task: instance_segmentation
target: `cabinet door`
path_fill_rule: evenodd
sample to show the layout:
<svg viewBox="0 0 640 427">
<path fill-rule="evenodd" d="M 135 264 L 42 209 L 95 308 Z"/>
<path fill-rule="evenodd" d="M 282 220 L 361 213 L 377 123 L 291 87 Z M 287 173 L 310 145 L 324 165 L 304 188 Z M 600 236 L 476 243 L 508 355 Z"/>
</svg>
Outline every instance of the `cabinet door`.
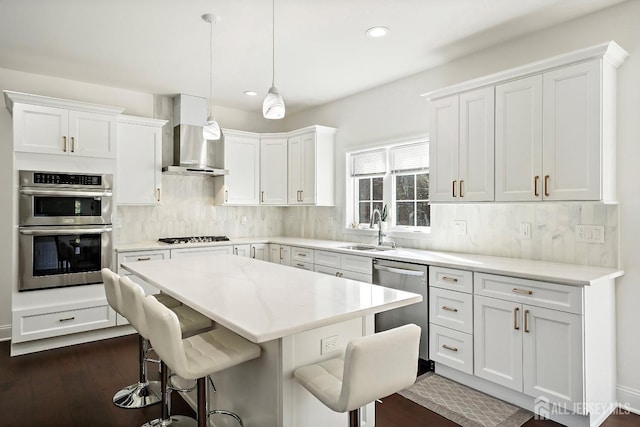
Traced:
<svg viewBox="0 0 640 427">
<path fill-rule="evenodd" d="M 513 201 L 542 200 L 542 76 L 538 75 L 495 86 L 495 151 L 495 201 Z"/>
<path fill-rule="evenodd" d="M 544 198 L 550 200 L 598 200 L 602 199 L 601 184 L 602 175 L 601 144 L 601 82 L 600 59 L 567 67 L 544 74 L 543 163 Z"/>
<path fill-rule="evenodd" d="M 533 397 L 544 396 L 551 402 L 569 405 L 575 402 L 583 402 L 583 374 L 582 316 L 538 307 L 523 305 L 523 392 Z"/>
<path fill-rule="evenodd" d="M 266 205 L 287 205 L 287 162 L 288 142 L 286 138 L 269 138 L 261 140 L 260 157 L 260 169 L 261 177 L 260 182 L 261 190 L 260 203 Z"/>
<path fill-rule="evenodd" d="M 68 146 L 69 142 L 68 137 L 68 110 L 64 109 L 24 104 L 15 104 L 13 110 L 14 151 L 50 154 L 67 154 Z"/>
<path fill-rule="evenodd" d="M 161 127 L 148 126 L 130 123 L 118 123 L 118 132 L 117 183 L 116 200 L 118 205 L 156 205 L 160 203 L 161 191 L 162 132 Z"/>
<path fill-rule="evenodd" d="M 269 260 L 268 246 L 270 245 L 266 244 L 252 244 L 251 247 L 251 252 L 250 254 L 251 258 L 262 260 Z"/>
<path fill-rule="evenodd" d="M 474 295 L 474 375 L 518 391 L 522 391 L 522 311 L 521 304 Z"/>
<path fill-rule="evenodd" d="M 115 116 L 102 114 L 76 111 L 69 111 L 69 149 L 70 155 L 75 155 L 91 157 L 110 158 L 116 158 L 116 121 Z"/>
<path fill-rule="evenodd" d="M 224 161 L 225 169 L 229 169 L 229 174 L 224 176 L 225 188 L 226 192 L 225 204 L 236 205 L 259 205 L 260 150 L 260 140 L 258 137 L 231 135 L 225 135 L 224 144 Z"/>
<path fill-rule="evenodd" d="M 189 248 L 171 249 L 171 258 L 175 258 L 189 256 L 197 256 L 216 255 L 233 254 L 233 246 L 229 245 L 229 246 L 202 247 L 196 248 Z"/>
<path fill-rule="evenodd" d="M 300 193 L 302 190 L 303 170 L 303 166 L 302 162 L 304 154 L 304 149 L 301 136 L 288 138 L 288 204 L 298 204 L 302 203 Z"/>
<path fill-rule="evenodd" d="M 234 245 L 233 250 L 234 250 L 234 254 L 239 256 L 246 257 L 250 257 L 251 255 L 251 246 L 250 244 L 246 244 L 244 245 Z"/>
<path fill-rule="evenodd" d="M 457 199 L 458 191 L 458 170 L 459 122 L 459 114 L 458 95 L 433 101 L 431 105 L 429 153 L 430 157 L 429 186 L 429 195 L 430 201 L 452 201 Z"/>
<path fill-rule="evenodd" d="M 307 134 L 302 135 L 302 141 L 303 151 L 302 158 L 303 170 L 302 174 L 301 201 L 305 204 L 316 204 L 316 172 L 316 136 L 315 131 Z"/>
<path fill-rule="evenodd" d="M 459 182 L 458 196 L 460 201 L 493 201 L 494 196 L 494 88 L 493 86 L 461 94 L 459 98 L 460 117 L 458 178 Z"/>
</svg>

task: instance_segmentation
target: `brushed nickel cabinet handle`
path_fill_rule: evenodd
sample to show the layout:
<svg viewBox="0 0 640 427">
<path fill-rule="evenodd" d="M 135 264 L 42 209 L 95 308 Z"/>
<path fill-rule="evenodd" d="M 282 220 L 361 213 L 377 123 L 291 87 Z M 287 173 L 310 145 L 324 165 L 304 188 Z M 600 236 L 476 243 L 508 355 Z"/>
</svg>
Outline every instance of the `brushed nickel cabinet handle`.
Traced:
<svg viewBox="0 0 640 427">
<path fill-rule="evenodd" d="M 539 197 L 538 184 L 539 178 L 540 178 L 539 176 L 535 176 L 534 179 L 534 195 L 535 197 Z"/>
<path fill-rule="evenodd" d="M 280 247 L 280 257 L 279 255 L 280 260 L 283 260 L 283 247 Z"/>
<path fill-rule="evenodd" d="M 453 277 L 446 276 L 442 276 L 441 280 L 447 282 L 453 283 L 457 283 L 458 281 L 458 279 Z"/>
<path fill-rule="evenodd" d="M 308 255 L 305 253 L 298 253 L 300 254 L 296 254 L 301 257 L 305 257 Z"/>
<path fill-rule="evenodd" d="M 442 310 L 453 312 L 458 312 L 458 310 L 459 309 L 446 306 L 444 306 L 443 305 Z"/>
<path fill-rule="evenodd" d="M 453 180 L 455 181 L 452 181 L 452 197 L 455 198 L 456 196 L 456 184 L 457 180 Z"/>
<path fill-rule="evenodd" d="M 301 267 L 305 267 L 305 265 L 301 263 L 297 263 L 296 266 Z"/>
<path fill-rule="evenodd" d="M 238 248 L 234 248 L 234 251 L 235 255 L 238 255 Z"/>
<path fill-rule="evenodd" d="M 75 319 L 75 316 L 74 316 L 67 318 L 63 318 L 59 319 L 59 322 L 64 322 L 71 321 Z"/>
<path fill-rule="evenodd" d="M 525 333 L 529 333 L 530 332 L 529 327 L 528 317 L 529 317 L 530 312 L 528 309 L 524 311 L 524 331 Z"/>
<path fill-rule="evenodd" d="M 139 257 L 138 256 L 137 261 L 147 261 L 151 260 L 151 257 Z"/>
<path fill-rule="evenodd" d="M 458 352 L 458 348 L 449 346 L 445 344 L 443 344 L 442 347 L 443 348 L 447 350 L 453 351 L 454 352 Z"/>
<path fill-rule="evenodd" d="M 255 259 L 255 257 L 256 251 L 255 253 L 256 248 L 255 247 L 251 247 L 252 255 L 251 257 Z"/>
<path fill-rule="evenodd" d="M 63 152 L 67 152 L 67 137 L 65 136 L 63 136 Z"/>
<path fill-rule="evenodd" d="M 75 137 L 71 137 L 71 151 L 72 153 L 75 152 Z"/>
<path fill-rule="evenodd" d="M 519 308 L 517 307 L 515 308 L 514 309 L 514 328 L 515 330 L 519 330 L 520 328 L 518 322 L 518 318 Z"/>
<path fill-rule="evenodd" d="M 550 177 L 549 175 L 545 175 L 544 180 L 544 195 L 548 197 L 550 195 L 549 190 L 549 181 Z"/>
<path fill-rule="evenodd" d="M 464 185 L 464 180 L 460 180 L 459 185 L 459 197 L 462 198 L 464 197 L 463 187 Z"/>
<path fill-rule="evenodd" d="M 229 191 L 227 190 L 225 190 L 225 195 L 224 202 L 227 203 L 229 199 L 228 200 Z"/>
<path fill-rule="evenodd" d="M 530 290 L 526 290 L 515 288 L 513 288 L 512 291 L 514 293 L 526 295 L 532 295 L 533 293 L 534 292 Z"/>
<path fill-rule="evenodd" d="M 159 203 L 161 199 L 161 189 L 159 188 L 156 189 L 157 193 L 157 198 L 156 198 Z"/>
</svg>

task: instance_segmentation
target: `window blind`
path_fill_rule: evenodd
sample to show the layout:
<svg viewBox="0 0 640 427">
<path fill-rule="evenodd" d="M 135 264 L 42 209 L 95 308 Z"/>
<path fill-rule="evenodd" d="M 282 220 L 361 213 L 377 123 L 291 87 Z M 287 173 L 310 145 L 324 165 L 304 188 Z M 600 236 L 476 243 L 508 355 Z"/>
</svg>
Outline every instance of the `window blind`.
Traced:
<svg viewBox="0 0 640 427">
<path fill-rule="evenodd" d="M 384 150 L 375 150 L 351 154 L 351 177 L 361 176 L 380 175 L 385 174 L 387 170 L 386 151 Z"/>
<path fill-rule="evenodd" d="M 391 158 L 391 173 L 429 171 L 429 157 L 428 142 L 420 142 L 418 143 L 414 143 L 392 147 L 390 150 Z"/>
</svg>

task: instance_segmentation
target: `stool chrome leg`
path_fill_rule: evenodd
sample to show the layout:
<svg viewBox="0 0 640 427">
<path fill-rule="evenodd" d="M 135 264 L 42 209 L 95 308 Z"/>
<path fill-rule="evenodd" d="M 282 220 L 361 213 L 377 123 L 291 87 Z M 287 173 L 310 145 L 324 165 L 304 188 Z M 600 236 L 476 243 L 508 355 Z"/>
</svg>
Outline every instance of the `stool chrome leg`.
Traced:
<svg viewBox="0 0 640 427">
<path fill-rule="evenodd" d="M 160 402 L 158 395 L 159 385 L 157 381 L 147 382 L 146 356 L 147 348 L 147 341 L 143 337 L 139 335 L 139 380 L 137 384 L 133 384 L 122 389 L 113 396 L 113 403 L 120 408 L 131 409 L 137 409 L 152 405 Z"/>
<path fill-rule="evenodd" d="M 170 415 L 170 399 L 171 397 L 168 385 L 169 377 L 168 372 L 168 368 L 164 362 L 161 362 L 161 387 L 162 405 L 161 418 L 155 419 L 146 423 L 141 427 L 164 427 L 168 426 L 179 427 L 197 427 L 197 421 L 191 417 L 179 415 Z"/>
<path fill-rule="evenodd" d="M 208 389 L 206 382 L 207 378 L 208 378 L 211 383 L 213 389 L 215 392 L 215 386 L 209 376 L 206 378 L 201 378 L 197 380 L 198 420 L 198 427 L 204 427 L 208 425 L 207 422 L 210 415 L 217 415 L 215 414 L 230 416 L 236 420 L 240 427 L 244 427 L 242 420 L 238 415 L 230 411 L 217 409 L 211 410 L 209 409 L 210 403 Z"/>
<path fill-rule="evenodd" d="M 352 427 L 358 427 L 360 424 L 360 410 L 359 408 L 348 412 L 350 413 L 349 414 L 349 426 Z"/>
</svg>

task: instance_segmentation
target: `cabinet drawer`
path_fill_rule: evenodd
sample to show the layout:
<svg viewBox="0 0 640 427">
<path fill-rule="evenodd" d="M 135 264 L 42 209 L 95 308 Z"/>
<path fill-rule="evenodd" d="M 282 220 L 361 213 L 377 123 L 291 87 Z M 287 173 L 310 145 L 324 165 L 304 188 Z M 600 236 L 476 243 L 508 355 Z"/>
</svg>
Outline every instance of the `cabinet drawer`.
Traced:
<svg viewBox="0 0 640 427">
<path fill-rule="evenodd" d="M 429 298 L 430 304 L 429 312 L 430 322 L 442 326 L 462 332 L 469 333 L 473 333 L 473 295 L 439 288 L 430 288 Z"/>
<path fill-rule="evenodd" d="M 290 266 L 297 268 L 313 271 L 314 270 L 314 266 L 313 262 L 309 262 L 299 261 L 292 260 Z"/>
<path fill-rule="evenodd" d="M 341 255 L 338 253 L 326 251 L 322 251 L 316 250 L 315 253 L 314 260 L 315 264 L 317 264 L 329 267 L 340 268 L 341 266 Z"/>
<path fill-rule="evenodd" d="M 429 267 L 429 285 L 433 287 L 449 289 L 467 293 L 473 293 L 473 276 L 472 272 L 463 270 L 453 269 L 438 267 Z"/>
<path fill-rule="evenodd" d="M 369 275 L 372 275 L 372 259 L 368 257 L 358 256 L 352 255 L 348 255 L 343 254 L 341 257 L 341 269 L 361 273 Z"/>
<path fill-rule="evenodd" d="M 14 313 L 13 329 L 14 328 L 12 339 L 14 343 L 58 336 L 114 326 L 116 325 L 116 313 L 107 304 L 96 306 L 50 312 L 38 312 L 38 311 Z"/>
<path fill-rule="evenodd" d="M 206 247 L 171 249 L 171 258 L 175 258 L 187 256 L 199 256 L 218 255 L 233 254 L 233 246 L 210 246 Z"/>
<path fill-rule="evenodd" d="M 431 360 L 461 371 L 471 375 L 473 374 L 473 340 L 472 335 L 450 329 L 437 325 L 430 325 L 429 349 L 429 356 Z"/>
<path fill-rule="evenodd" d="M 148 251 L 130 252 L 118 254 L 118 264 L 117 268 L 120 275 L 125 275 L 130 274 L 128 271 L 121 269 L 120 265 L 124 263 L 141 262 L 145 261 L 170 259 L 170 250 L 158 250 L 156 251 Z"/>
<path fill-rule="evenodd" d="M 350 271 L 339 269 L 334 268 L 316 264 L 314 267 L 314 271 L 329 275 L 348 279 L 355 280 L 367 283 L 372 283 L 372 275 L 368 274 Z"/>
<path fill-rule="evenodd" d="M 475 294 L 547 308 L 578 314 L 582 314 L 582 287 L 557 284 L 524 279 L 480 273 L 476 273 L 474 280 Z"/>
<path fill-rule="evenodd" d="M 314 260 L 314 250 L 305 248 L 295 247 L 291 247 L 291 261 L 299 261 L 311 263 L 313 264 Z"/>
</svg>

